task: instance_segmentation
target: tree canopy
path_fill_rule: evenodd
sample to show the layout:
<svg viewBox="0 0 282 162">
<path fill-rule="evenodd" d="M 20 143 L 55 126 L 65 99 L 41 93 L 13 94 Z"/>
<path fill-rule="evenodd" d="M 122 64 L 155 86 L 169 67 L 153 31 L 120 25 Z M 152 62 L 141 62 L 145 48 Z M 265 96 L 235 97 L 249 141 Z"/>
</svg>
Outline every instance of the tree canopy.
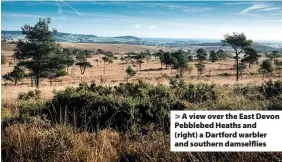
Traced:
<svg viewBox="0 0 282 162">
<path fill-rule="evenodd" d="M 126 80 L 127 78 L 127 83 L 129 79 L 129 78 L 134 76 L 135 74 L 136 76 L 136 71 L 133 70 L 131 66 L 128 66 L 126 70 L 127 76 Z"/>
<path fill-rule="evenodd" d="M 196 52 L 197 53 L 196 56 L 199 61 L 202 61 L 207 60 L 207 56 L 208 56 L 206 52 L 203 48 L 199 48 Z"/>
<path fill-rule="evenodd" d="M 213 50 L 210 51 L 209 60 L 214 63 L 215 62 L 219 60 L 219 58 L 218 53 L 217 53 Z"/>
<path fill-rule="evenodd" d="M 245 35 L 244 33 L 235 33 L 234 31 L 233 35 L 229 35 L 229 34 L 224 35 L 224 39 L 220 41 L 223 43 L 223 46 L 229 46 L 234 49 L 235 53 L 235 57 L 234 57 L 236 61 L 236 81 L 240 80 L 239 79 L 239 56 L 244 49 L 251 46 L 252 44 L 252 40 L 248 40 Z"/>
<path fill-rule="evenodd" d="M 249 63 L 249 69 L 251 66 L 251 64 L 258 63 L 258 60 L 260 56 L 257 52 L 256 50 L 251 47 L 248 47 L 244 49 L 245 53 L 245 55 L 243 59 L 240 61 Z"/>
<path fill-rule="evenodd" d="M 271 73 L 275 70 L 274 69 L 272 65 L 272 63 L 270 59 L 266 59 L 265 61 L 264 59 L 260 65 L 260 69 L 259 67 L 258 71 L 263 74 L 263 79 L 266 73 Z"/>
<path fill-rule="evenodd" d="M 2 76 L 5 80 L 8 80 L 14 82 L 14 85 L 17 85 L 18 81 L 22 80 L 26 75 L 24 72 L 24 70 L 18 66 L 14 66 L 16 67 L 13 69 L 14 70 Z"/>
<path fill-rule="evenodd" d="M 40 19 L 34 26 L 28 25 L 24 25 L 22 28 L 22 34 L 25 35 L 25 41 L 18 41 L 16 46 L 15 55 L 17 59 L 21 60 L 17 65 L 22 66 L 29 70 L 34 77 L 36 78 L 35 83 L 36 87 L 39 87 L 40 78 L 45 78 L 51 76 L 49 75 L 55 76 L 59 76 L 53 74 L 61 74 L 67 66 L 66 62 L 67 57 L 61 57 L 65 54 L 61 52 L 60 45 L 56 43 L 54 37 L 57 32 L 56 30 L 50 30 L 49 27 L 51 21 L 50 17 L 46 19 Z"/>
</svg>

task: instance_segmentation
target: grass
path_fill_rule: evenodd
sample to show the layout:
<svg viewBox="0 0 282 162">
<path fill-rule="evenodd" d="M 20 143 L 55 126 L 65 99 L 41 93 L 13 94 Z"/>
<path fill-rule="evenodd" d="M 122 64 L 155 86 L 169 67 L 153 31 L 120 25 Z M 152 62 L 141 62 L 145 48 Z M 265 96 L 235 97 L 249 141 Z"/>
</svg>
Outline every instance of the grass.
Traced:
<svg viewBox="0 0 282 162">
<path fill-rule="evenodd" d="M 2 161 L 9 161 L 13 162 L 20 161 L 71 161 L 116 162 L 134 161 L 143 162 L 169 161 L 173 162 L 184 161 L 199 161 L 203 162 L 214 161 L 240 161 L 244 162 L 251 161 L 261 161 L 259 162 L 277 161 L 282 158 L 282 153 L 227 153 L 210 153 L 208 152 L 204 153 L 198 152 L 192 153 L 174 152 L 170 152 L 169 135 L 165 135 L 160 132 L 154 131 L 149 131 L 147 135 L 140 135 L 124 134 L 108 129 L 104 129 L 97 133 L 81 132 L 77 132 L 72 129 L 62 125 L 57 125 L 53 127 L 46 127 L 33 123 L 26 123 L 22 124 L 15 124 L 4 129 L 2 135 Z"/>
</svg>

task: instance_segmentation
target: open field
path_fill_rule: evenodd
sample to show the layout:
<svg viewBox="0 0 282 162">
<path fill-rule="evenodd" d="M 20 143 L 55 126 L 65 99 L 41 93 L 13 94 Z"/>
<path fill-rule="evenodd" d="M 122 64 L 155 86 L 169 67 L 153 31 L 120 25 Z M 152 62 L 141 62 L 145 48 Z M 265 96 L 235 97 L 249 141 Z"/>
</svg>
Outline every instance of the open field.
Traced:
<svg viewBox="0 0 282 162">
<path fill-rule="evenodd" d="M 122 62 L 119 58 L 125 53 L 133 51 L 136 52 L 143 52 L 148 49 L 153 52 L 161 49 L 166 50 L 170 50 L 172 49 L 157 47 L 136 45 L 114 44 L 102 44 L 80 43 L 62 43 L 62 47 L 67 48 L 77 48 L 87 50 L 93 50 L 102 49 L 107 51 L 117 52 L 121 54 L 116 55 L 118 59 L 111 64 L 105 65 L 105 76 L 104 73 L 104 64 L 102 61 L 102 55 L 95 55 L 87 60 L 94 66 L 91 68 L 86 70 L 82 76 L 78 66 L 73 66 L 69 68 L 67 76 L 58 78 L 63 82 L 53 82 L 51 87 L 48 79 L 43 79 L 40 84 L 40 89 L 42 92 L 42 96 L 51 97 L 53 90 L 61 90 L 68 86 L 77 86 L 82 81 L 89 82 L 93 81 L 98 84 L 109 85 L 117 85 L 121 82 L 125 82 L 126 75 L 125 70 L 127 66 L 132 64 L 128 63 L 128 64 Z M 194 61 L 190 63 L 194 68 L 190 74 L 185 73 L 183 78 L 186 82 L 195 83 L 212 83 L 222 85 L 228 84 L 230 85 L 237 84 L 236 80 L 235 71 L 233 68 L 234 60 L 226 60 L 213 63 L 206 61 L 206 70 L 202 76 L 198 77 L 197 70 L 194 65 L 198 61 Z M 147 62 L 145 60 L 141 67 L 141 73 L 139 70 L 139 66 L 137 65 L 133 68 L 138 71 L 136 75 L 130 79 L 130 82 L 141 80 L 153 84 L 163 84 L 168 85 L 169 81 L 168 76 L 175 76 L 177 72 L 172 68 L 172 75 L 170 66 L 166 69 L 164 64 L 162 72 L 160 69 L 161 65 L 159 60 L 153 57 Z M 2 79 L 2 92 L 3 97 L 12 98 L 16 98 L 19 92 L 26 92 L 30 89 L 36 89 L 34 88 L 30 87 L 30 79 L 25 79 L 19 83 L 19 85 L 15 86 L 11 83 Z M 245 70 L 238 83 L 241 84 L 259 84 L 271 78 L 267 77 L 263 80 L 261 75 L 257 73 L 258 65 L 252 65 L 252 67 Z M 12 58 L 13 50 L 16 46 L 13 44 L 2 44 L 2 53 L 7 57 L 7 63 L 3 65 L 1 71 L 2 75 L 12 71 L 16 63 Z M 224 73 L 229 73 L 231 76 L 219 76 Z M 272 77 L 271 79 L 275 80 L 280 77 Z M 100 60 L 97 65 L 96 59 Z M 12 63 L 9 67 L 8 61 Z M 3 86 L 6 82 L 8 86 Z M 251 72 L 254 75 L 250 75 Z M 209 69 L 211 70 L 209 74 Z"/>
</svg>

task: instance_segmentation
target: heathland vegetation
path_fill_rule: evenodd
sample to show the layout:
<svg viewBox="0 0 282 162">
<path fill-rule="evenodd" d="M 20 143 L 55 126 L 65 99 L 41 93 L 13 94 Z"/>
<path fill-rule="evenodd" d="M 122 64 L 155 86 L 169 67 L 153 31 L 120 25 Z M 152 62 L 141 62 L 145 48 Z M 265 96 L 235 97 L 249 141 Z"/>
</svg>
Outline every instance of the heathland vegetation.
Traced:
<svg viewBox="0 0 282 162">
<path fill-rule="evenodd" d="M 14 55 L 17 61 L 12 71 L 3 75 L 3 79 L 13 81 L 13 87 L 18 87 L 17 83 L 26 78 L 31 79 L 31 84 L 35 84 L 38 89 L 19 93 L 16 99 L 6 98 L 2 99 L 2 106 L 1 160 L 6 161 L 275 161 L 282 158 L 282 153 L 182 153 L 170 152 L 169 145 L 169 134 L 170 110 L 282 110 L 282 83 L 279 79 L 282 69 L 281 53 L 275 51 L 265 54 L 261 54 L 252 47 L 252 41 L 247 39 L 245 35 L 235 33 L 225 36 L 222 42 L 234 49 L 235 55 L 229 53 L 220 49 L 209 52 L 200 47 L 196 52 L 180 50 L 168 51 L 158 50 L 154 52 L 149 51 L 120 53 L 99 49 L 95 51 L 75 48 L 63 48 L 54 40 L 55 30 L 49 30 L 50 19 L 41 19 L 34 26 L 26 25 L 21 29 L 27 40 L 17 42 Z M 185 76 L 189 75 L 195 68 L 197 72 L 197 79 L 210 78 L 214 69 L 210 68 L 209 64 L 215 64 L 220 61 L 226 61 L 233 58 L 232 70 L 236 70 L 236 80 L 243 76 L 247 67 L 258 66 L 254 74 L 261 73 L 261 78 L 267 74 L 275 80 L 259 84 L 248 85 L 244 84 L 227 85 L 199 83 L 187 83 Z M 124 81 L 116 85 L 106 85 L 84 81 L 83 76 L 88 69 L 102 68 L 101 84 L 110 71 L 107 67 L 120 60 L 125 76 Z M 48 78 L 51 87 L 53 81 L 69 74 L 69 67 L 77 67 L 80 71 L 80 84 L 76 87 L 70 86 L 58 91 L 54 91 L 50 98 L 45 98 L 41 93 L 40 81 Z M 155 71 L 168 80 L 170 84 L 151 84 L 139 78 L 134 81 L 130 79 L 148 71 Z M 144 68 L 144 65 L 153 59 L 159 68 L 152 69 Z M 221 77 L 229 77 L 232 73 L 221 73 Z M 5 64 L 7 59 L 3 56 L 0 63 Z M 203 76 L 205 72 L 209 72 L 207 76 Z M 163 74 L 168 69 L 170 73 Z M 92 58 L 98 55 L 102 57 Z"/>
</svg>

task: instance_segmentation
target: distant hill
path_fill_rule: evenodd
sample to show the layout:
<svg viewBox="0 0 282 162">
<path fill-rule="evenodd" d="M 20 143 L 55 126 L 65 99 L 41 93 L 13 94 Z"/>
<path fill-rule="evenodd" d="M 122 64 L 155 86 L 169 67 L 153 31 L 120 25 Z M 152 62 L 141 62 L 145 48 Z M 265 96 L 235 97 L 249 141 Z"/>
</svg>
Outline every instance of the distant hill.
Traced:
<svg viewBox="0 0 282 162">
<path fill-rule="evenodd" d="M 2 30 L 1 32 L 2 36 L 4 34 L 5 35 L 9 34 L 14 35 L 21 35 L 22 33 L 22 31 L 6 31 Z"/>
<path fill-rule="evenodd" d="M 252 46 L 252 47 L 258 51 L 267 51 L 280 50 L 281 52 L 281 47 L 280 49 L 278 45 L 277 44 L 275 49 L 274 45 L 266 43 L 262 43 L 254 42 Z M 222 47 L 223 44 L 220 42 L 216 42 L 218 43 L 194 43 L 189 45 L 192 46 L 200 46 L 209 47 L 207 46 L 212 47 Z"/>
<path fill-rule="evenodd" d="M 75 34 L 58 32 L 55 37 L 56 41 L 61 42 L 87 43 L 98 43 L 121 44 L 132 44 L 139 45 L 158 46 L 162 46 L 174 48 L 174 47 L 178 47 L 195 50 L 199 48 L 204 48 L 208 50 L 225 49 L 231 49 L 228 47 L 222 47 L 222 43 L 218 41 L 212 41 L 201 39 L 203 40 L 191 39 L 187 39 L 155 38 L 140 38 L 133 36 L 128 35 L 124 36 L 110 37 L 101 37 L 94 35 Z M 282 51 L 282 43 L 269 43 L 253 42 L 253 46 L 256 50 L 261 51 L 267 52 L 275 50 Z M 1 37 L 9 40 L 13 39 L 14 40 L 25 39 L 21 31 L 7 31 L 1 30 L 2 34 Z"/>
<path fill-rule="evenodd" d="M 133 36 L 117 36 L 119 37 L 114 37 L 114 38 L 127 39 L 131 39 L 140 40 L 140 38 Z"/>
<path fill-rule="evenodd" d="M 133 43 L 136 41 L 140 40 L 140 38 L 132 36 L 127 36 L 109 37 L 99 37 L 95 35 L 76 34 L 58 32 L 55 37 L 56 41 L 61 42 L 74 42 L 89 43 L 93 42 L 98 43 L 118 43 L 120 42 L 127 43 L 127 42 L 132 44 Z M 2 34 L 1 37 L 7 39 L 11 39 L 15 40 L 24 39 L 24 36 L 23 36 L 21 31 L 7 31 L 1 30 Z"/>
</svg>

